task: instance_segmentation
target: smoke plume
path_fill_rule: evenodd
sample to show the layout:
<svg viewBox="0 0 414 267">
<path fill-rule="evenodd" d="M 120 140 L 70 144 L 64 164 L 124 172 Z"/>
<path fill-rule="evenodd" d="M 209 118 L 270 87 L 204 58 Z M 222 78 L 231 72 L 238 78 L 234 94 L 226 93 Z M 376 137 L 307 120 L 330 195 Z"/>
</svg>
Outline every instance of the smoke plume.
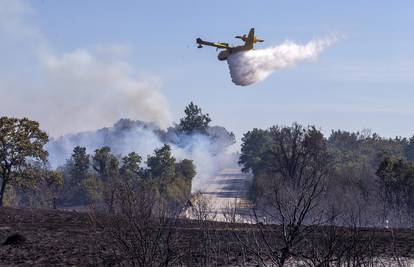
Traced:
<svg viewBox="0 0 414 267">
<path fill-rule="evenodd" d="M 171 125 L 172 120 L 167 101 L 160 91 L 160 81 L 149 75 L 139 73 L 129 59 L 130 47 L 120 44 L 95 44 L 90 46 L 74 48 L 68 51 L 63 51 L 56 48 L 31 19 L 35 12 L 26 1 L 12 0 L 0 0 L 0 93 L 2 100 L 0 107 L 0 114 L 8 116 L 27 117 L 39 121 L 43 129 L 53 136 L 57 136 L 71 132 L 94 130 L 109 125 L 120 118 L 129 118 L 155 122 L 164 129 Z"/>
<path fill-rule="evenodd" d="M 96 44 L 64 51 L 56 48 L 34 21 L 36 13 L 27 2 L 18 0 L 0 0 L 0 91 L 1 99 L 0 112 L 1 116 L 26 117 L 40 122 L 42 128 L 54 137 L 47 145 L 49 160 L 53 168 L 63 165 L 70 156 L 75 146 L 84 146 L 91 155 L 98 148 L 109 146 L 114 154 L 121 157 L 133 151 L 141 155 L 144 159 L 165 143 L 170 145 L 177 160 L 192 159 L 196 167 L 197 175 L 193 181 L 193 190 L 198 190 L 208 178 L 230 162 L 235 163 L 234 157 L 226 152 L 229 135 L 222 127 L 209 127 L 209 137 L 202 135 L 183 135 L 171 128 L 172 122 L 167 99 L 159 90 L 161 82 L 147 74 L 141 75 L 129 59 L 129 46 L 117 44 Z M 112 127 L 103 128 L 120 118 L 129 118 L 142 121 L 121 120 Z"/>
<path fill-rule="evenodd" d="M 234 142 L 234 136 L 223 127 L 215 126 L 209 127 L 208 131 L 208 135 L 194 134 L 190 135 L 182 134 L 175 129 L 171 127 L 166 130 L 161 130 L 156 124 L 130 120 L 126 119 L 121 119 L 111 127 L 102 128 L 98 130 L 66 135 L 52 140 L 48 143 L 46 147 L 49 153 L 49 161 L 53 168 L 63 165 L 71 156 L 74 146 L 84 146 L 89 154 L 93 154 L 95 150 L 104 146 L 110 147 L 112 153 L 116 155 L 119 159 L 131 152 L 135 152 L 142 156 L 144 162 L 148 155 L 152 155 L 155 149 L 161 148 L 165 144 L 170 145 L 174 157 L 179 161 L 186 159 L 193 160 L 197 173 L 192 182 L 192 191 L 195 192 L 203 188 L 207 180 L 225 167 L 237 167 L 237 156 L 228 150 L 229 146 Z"/>
<path fill-rule="evenodd" d="M 326 38 L 314 39 L 305 45 L 301 45 L 288 41 L 280 45 L 271 48 L 241 52 L 230 55 L 228 59 L 228 63 L 232 80 L 236 85 L 245 86 L 261 81 L 277 70 L 285 67 L 292 66 L 301 61 L 316 59 L 319 54 L 326 48 L 335 42 L 338 38 L 334 37 L 328 37 Z"/>
</svg>

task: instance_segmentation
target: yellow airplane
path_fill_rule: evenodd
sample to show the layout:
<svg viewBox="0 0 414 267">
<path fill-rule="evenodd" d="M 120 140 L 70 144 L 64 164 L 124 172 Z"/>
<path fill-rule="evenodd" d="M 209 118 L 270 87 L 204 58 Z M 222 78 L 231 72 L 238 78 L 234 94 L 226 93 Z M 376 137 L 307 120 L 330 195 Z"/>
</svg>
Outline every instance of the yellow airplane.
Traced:
<svg viewBox="0 0 414 267">
<path fill-rule="evenodd" d="M 228 43 L 218 42 L 217 43 L 204 41 L 200 38 L 195 39 L 197 44 L 198 44 L 198 48 L 202 48 L 203 46 L 204 45 L 209 46 L 216 47 L 217 51 L 219 49 L 226 49 L 218 54 L 218 58 L 220 61 L 227 60 L 230 55 L 231 54 L 243 51 L 247 51 L 253 49 L 253 44 L 257 43 L 258 42 L 262 42 L 265 40 L 257 39 L 254 35 L 254 28 L 251 28 L 247 36 L 245 34 L 242 36 L 238 36 L 234 37 L 240 39 L 245 42 L 245 44 L 240 46 L 230 46 Z"/>
</svg>

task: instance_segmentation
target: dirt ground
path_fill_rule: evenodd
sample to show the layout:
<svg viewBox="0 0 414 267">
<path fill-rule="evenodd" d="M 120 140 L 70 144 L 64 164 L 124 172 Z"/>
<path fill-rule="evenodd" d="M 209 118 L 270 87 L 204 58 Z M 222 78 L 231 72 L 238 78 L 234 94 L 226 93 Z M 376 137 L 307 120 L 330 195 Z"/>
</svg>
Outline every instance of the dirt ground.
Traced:
<svg viewBox="0 0 414 267">
<path fill-rule="evenodd" d="M 252 204 L 249 199 L 249 191 L 253 182 L 253 176 L 244 173 L 238 168 L 234 168 L 232 169 L 224 169 L 216 175 L 208 178 L 208 180 L 200 190 L 204 196 L 209 199 L 214 211 L 216 221 L 225 221 L 224 214 L 229 207 L 237 207 L 237 213 L 241 215 L 251 215 L 251 208 Z"/>
<path fill-rule="evenodd" d="M 88 215 L 74 212 L 69 212 L 52 210 L 24 209 L 0 209 L 0 242 L 3 243 L 10 234 L 17 233 L 22 235 L 28 240 L 24 244 L 17 246 L 0 246 L 0 266 L 13 266 L 17 265 L 28 266 L 38 265 L 51 266 L 88 265 L 94 264 L 89 260 L 94 258 L 94 245 L 91 238 L 95 233 L 90 231 Z"/>
<path fill-rule="evenodd" d="M 18 232 L 28 240 L 18 246 L 4 245 L 0 246 L 0 266 L 90 266 L 103 265 L 97 263 L 96 249 L 100 245 L 95 243 L 97 234 L 91 226 L 88 214 L 72 211 L 68 211 L 33 209 L 18 209 L 2 208 L 0 212 L 0 245 L 11 235 Z M 393 237 L 395 241 L 395 248 L 391 248 L 389 244 L 392 237 L 389 230 L 375 230 L 375 238 L 378 243 L 378 254 L 390 254 L 396 251 L 400 256 L 409 257 L 414 257 L 414 230 L 395 230 Z M 231 235 L 231 231 L 237 231 L 241 232 L 254 229 L 254 226 L 241 224 L 229 229 L 228 224 L 218 222 L 212 223 L 218 236 L 219 241 L 224 243 Z M 193 221 L 183 220 L 180 224 L 178 229 L 185 237 L 183 242 L 197 242 L 194 237 L 198 235 L 200 231 L 198 223 Z"/>
</svg>

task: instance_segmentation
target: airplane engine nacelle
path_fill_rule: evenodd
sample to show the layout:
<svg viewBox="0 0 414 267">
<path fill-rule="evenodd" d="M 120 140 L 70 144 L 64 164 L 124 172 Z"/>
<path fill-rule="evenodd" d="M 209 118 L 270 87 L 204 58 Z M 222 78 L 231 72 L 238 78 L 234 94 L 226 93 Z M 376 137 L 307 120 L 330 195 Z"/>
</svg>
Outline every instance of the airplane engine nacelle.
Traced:
<svg viewBox="0 0 414 267">
<path fill-rule="evenodd" d="M 226 49 L 225 51 L 221 51 L 218 55 L 218 60 L 223 61 L 228 59 L 229 53 Z"/>
</svg>

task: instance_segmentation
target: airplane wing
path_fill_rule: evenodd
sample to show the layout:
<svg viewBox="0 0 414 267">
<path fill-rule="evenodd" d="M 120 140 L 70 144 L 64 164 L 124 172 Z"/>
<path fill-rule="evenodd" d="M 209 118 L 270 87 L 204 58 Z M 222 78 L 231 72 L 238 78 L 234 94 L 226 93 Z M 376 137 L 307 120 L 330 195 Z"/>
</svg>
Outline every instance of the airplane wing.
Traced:
<svg viewBox="0 0 414 267">
<path fill-rule="evenodd" d="M 202 48 L 203 45 L 215 47 L 219 49 L 224 49 L 231 48 L 228 43 L 216 42 L 211 42 L 203 41 L 202 39 L 198 38 L 196 40 L 197 45 L 198 43 L 198 48 Z"/>
<path fill-rule="evenodd" d="M 264 40 L 262 39 L 257 39 L 256 35 L 255 37 L 254 34 L 254 28 L 251 28 L 248 34 L 248 37 L 245 33 L 243 36 L 236 36 L 234 37 L 243 40 L 245 43 L 249 48 L 253 48 L 253 46 L 252 45 L 258 42 L 264 42 Z"/>
</svg>

